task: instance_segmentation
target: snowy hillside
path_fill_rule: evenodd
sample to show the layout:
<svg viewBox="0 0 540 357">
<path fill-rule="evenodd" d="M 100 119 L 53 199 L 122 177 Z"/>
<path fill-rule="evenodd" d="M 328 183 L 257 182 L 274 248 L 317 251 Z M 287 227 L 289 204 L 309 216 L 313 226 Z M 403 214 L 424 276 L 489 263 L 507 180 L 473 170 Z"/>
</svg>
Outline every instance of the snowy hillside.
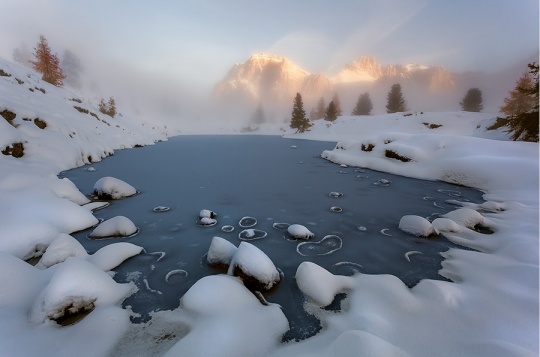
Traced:
<svg viewBox="0 0 540 357">
<path fill-rule="evenodd" d="M 132 311 L 121 308 L 121 302 L 138 288 L 132 283 L 119 284 L 111 278 L 115 267 L 144 248 L 128 243 L 112 243 L 89 255 L 71 233 L 99 224 L 91 209 L 96 209 L 70 180 L 56 177 L 60 171 L 100 160 L 120 149 L 152 144 L 167 137 L 167 131 L 141 119 L 127 116 L 109 117 L 99 112 L 97 104 L 78 97 L 75 93 L 48 85 L 28 69 L 0 59 L 0 179 L 0 356 L 8 356 L 346 356 L 537 356 L 539 331 L 538 182 L 538 143 L 510 142 L 503 131 L 485 131 L 496 116 L 482 113 L 405 113 L 360 117 L 341 117 L 333 123 L 318 120 L 308 133 L 297 134 L 286 128 L 286 137 L 338 142 L 335 149 L 315 154 L 338 164 L 366 167 L 397 174 L 472 186 L 485 192 L 483 205 L 455 201 L 456 210 L 427 224 L 427 229 L 443 235 L 456 244 L 473 249 L 452 249 L 441 254 L 445 257 L 440 274 L 452 281 L 423 280 L 411 289 L 395 276 L 359 274 L 349 277 L 334 275 L 311 262 L 300 263 L 296 275 L 297 285 L 307 299 L 304 307 L 322 321 L 321 333 L 300 342 L 281 343 L 281 337 L 288 329 L 288 321 L 279 306 L 252 294 L 239 279 L 226 275 L 212 275 L 198 280 L 182 298 L 178 309 L 154 312 L 150 323 L 131 324 Z M 322 309 L 340 292 L 348 294 L 339 312 Z M 259 257 L 244 245 L 242 250 L 253 267 L 267 272 Z M 283 135 L 280 125 L 260 125 L 256 133 Z M 494 234 L 482 234 L 470 228 L 478 224 L 490 227 Z M 75 324 L 63 318 L 72 314 L 83 318 Z M 114 187 L 131 194 L 131 188 L 114 183 Z M 23 260 L 41 257 L 34 267 Z M 221 250 L 238 251 L 234 245 Z M 119 230 L 132 223 L 120 224 Z"/>
</svg>

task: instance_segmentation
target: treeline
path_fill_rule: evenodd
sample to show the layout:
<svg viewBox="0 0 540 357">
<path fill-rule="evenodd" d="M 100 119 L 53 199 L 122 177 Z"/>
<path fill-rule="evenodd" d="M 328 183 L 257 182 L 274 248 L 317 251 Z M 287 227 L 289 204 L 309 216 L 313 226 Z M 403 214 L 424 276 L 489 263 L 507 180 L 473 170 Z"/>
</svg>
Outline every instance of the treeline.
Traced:
<svg viewBox="0 0 540 357">
<path fill-rule="evenodd" d="M 505 126 L 512 139 L 518 140 L 538 142 L 539 120 L 539 97 L 538 66 L 535 62 L 528 65 L 529 71 L 524 73 L 521 78 L 517 81 L 516 86 L 509 94 L 500 110 L 507 117 L 497 118 L 496 124 L 488 129 L 494 129 Z M 342 115 L 341 104 L 336 93 L 326 107 L 324 98 L 320 98 L 316 106 L 307 118 L 304 108 L 301 94 L 297 93 L 294 99 L 290 127 L 298 132 L 308 131 L 312 125 L 312 121 L 322 119 L 332 122 Z M 403 112 L 408 110 L 400 84 L 393 84 L 387 96 L 386 112 L 390 113 Z M 460 103 L 462 110 L 470 112 L 480 112 L 483 108 L 482 91 L 477 88 L 471 88 L 467 92 Z M 352 112 L 352 116 L 371 115 L 373 104 L 368 92 L 360 95 Z"/>
</svg>

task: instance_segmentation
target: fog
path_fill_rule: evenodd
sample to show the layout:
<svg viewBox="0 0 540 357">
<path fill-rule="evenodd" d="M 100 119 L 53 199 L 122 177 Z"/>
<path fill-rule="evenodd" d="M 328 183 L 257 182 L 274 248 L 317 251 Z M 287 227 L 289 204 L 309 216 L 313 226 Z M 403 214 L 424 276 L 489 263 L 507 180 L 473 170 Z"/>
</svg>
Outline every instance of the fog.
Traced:
<svg viewBox="0 0 540 357">
<path fill-rule="evenodd" d="M 106 1 L 77 1 L 4 0 L 0 4 L 0 13 L 4 14 L 0 27 L 0 57 L 13 60 L 14 50 L 29 56 L 42 33 L 53 51 L 61 57 L 65 50 L 72 52 L 82 62 L 81 86 L 73 89 L 93 101 L 114 96 L 119 110 L 146 116 L 150 120 L 184 128 L 203 121 L 237 124 L 248 123 L 258 105 L 262 104 L 269 121 L 282 122 L 290 115 L 294 93 L 282 93 L 282 98 L 263 97 L 252 100 L 238 99 L 217 103 L 212 90 L 234 64 L 246 61 L 253 52 L 275 53 L 285 56 L 307 71 L 332 76 L 348 62 L 363 56 L 374 56 L 384 64 L 404 64 L 413 62 L 430 66 L 442 66 L 455 75 L 455 85 L 452 90 L 429 92 L 403 81 L 403 94 L 411 111 L 460 110 L 459 103 L 469 88 L 476 87 L 483 92 L 484 112 L 497 113 L 507 93 L 512 89 L 529 62 L 538 61 L 538 1 L 532 0 L 470 1 L 434 2 L 425 0 L 389 1 L 344 1 L 339 7 L 322 1 L 277 2 L 245 5 L 241 0 L 225 3 L 209 0 L 177 3 L 164 1 L 153 2 L 135 1 L 125 4 Z M 373 114 L 385 113 L 386 97 L 392 83 L 379 82 L 334 87 L 331 93 L 320 93 L 304 99 L 307 114 L 322 95 L 327 103 L 335 92 L 341 98 L 343 114 L 349 114 L 361 92 L 369 92 L 374 105 Z"/>
</svg>

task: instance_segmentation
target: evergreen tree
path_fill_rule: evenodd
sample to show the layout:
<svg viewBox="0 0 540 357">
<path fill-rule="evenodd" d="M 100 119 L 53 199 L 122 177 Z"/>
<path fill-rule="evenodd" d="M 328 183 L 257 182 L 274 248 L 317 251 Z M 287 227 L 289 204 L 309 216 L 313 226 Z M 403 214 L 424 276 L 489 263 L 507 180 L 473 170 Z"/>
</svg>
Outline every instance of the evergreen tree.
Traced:
<svg viewBox="0 0 540 357">
<path fill-rule="evenodd" d="M 305 112 L 303 108 L 303 102 L 300 93 L 297 93 L 294 99 L 292 114 L 292 117 L 290 123 L 290 127 L 297 130 L 296 133 L 300 132 L 301 133 L 309 130 L 309 127 L 312 125 L 307 117 Z"/>
<path fill-rule="evenodd" d="M 386 104 L 387 113 L 403 112 L 407 110 L 405 101 L 402 94 L 401 89 L 401 84 L 393 84 L 387 96 L 387 106 Z"/>
<path fill-rule="evenodd" d="M 83 69 L 79 58 L 71 51 L 66 49 L 63 54 L 61 65 L 65 75 L 65 83 L 70 86 L 74 88 L 80 88 L 81 84 L 80 75 Z"/>
<path fill-rule="evenodd" d="M 328 121 L 332 122 L 336 120 L 338 115 L 337 114 L 337 109 L 333 101 L 331 101 L 328 106 L 325 112 L 325 117 L 323 118 L 327 121 Z"/>
<path fill-rule="evenodd" d="M 337 93 L 335 93 L 332 99 L 332 102 L 334 102 L 334 104 L 336 112 L 336 116 L 341 116 L 342 114 L 341 104 L 338 96 Z"/>
<path fill-rule="evenodd" d="M 323 97 L 321 97 L 318 102 L 317 105 L 317 106 L 314 112 L 314 119 L 320 119 L 324 118 L 325 114 L 326 105 Z"/>
<path fill-rule="evenodd" d="M 372 102 L 370 98 L 369 93 L 366 92 L 360 96 L 356 104 L 356 106 L 353 110 L 351 114 L 356 116 L 359 115 L 370 115 L 373 107 Z"/>
<path fill-rule="evenodd" d="M 252 123 L 257 124 L 262 124 L 266 122 L 266 117 L 261 103 L 260 102 L 252 116 L 251 121 Z"/>
<path fill-rule="evenodd" d="M 40 34 L 40 38 L 34 53 L 35 61 L 30 61 L 34 69 L 35 70 L 43 75 L 42 79 L 47 82 L 59 87 L 63 85 L 63 80 L 65 76 L 60 66 L 60 62 L 58 57 L 56 54 L 52 54 L 47 42 L 44 36 Z"/>
<path fill-rule="evenodd" d="M 504 105 L 500 109 L 500 111 L 508 116 L 516 115 L 527 112 L 531 111 L 534 107 L 535 103 L 535 98 L 529 94 L 526 90 L 533 87 L 533 80 L 528 72 L 525 72 L 516 83 L 516 87 L 510 91 L 508 97 L 504 99 Z"/>
<path fill-rule="evenodd" d="M 483 109 L 482 98 L 482 92 L 477 88 L 470 88 L 463 99 L 460 103 L 463 111 L 474 112 L 479 112 Z"/>
<path fill-rule="evenodd" d="M 508 132 L 512 134 L 511 137 L 514 140 L 518 140 L 538 142 L 539 140 L 539 66 L 535 62 L 528 64 L 533 81 L 529 87 L 519 87 L 519 80 L 516 90 L 529 97 L 533 103 L 532 107 L 527 110 L 524 106 L 524 112 L 511 114 L 506 118 L 507 122 Z"/>
</svg>

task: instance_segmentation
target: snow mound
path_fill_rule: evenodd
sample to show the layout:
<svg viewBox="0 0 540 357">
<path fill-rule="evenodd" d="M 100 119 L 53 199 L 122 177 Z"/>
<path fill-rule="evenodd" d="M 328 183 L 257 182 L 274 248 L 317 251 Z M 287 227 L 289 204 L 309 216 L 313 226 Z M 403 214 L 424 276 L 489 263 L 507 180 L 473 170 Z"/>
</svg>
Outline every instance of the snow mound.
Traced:
<svg viewBox="0 0 540 357">
<path fill-rule="evenodd" d="M 452 220 L 448 218 L 436 218 L 432 223 L 433 228 L 436 233 L 438 234 L 442 232 L 457 233 L 461 231 L 462 227 Z"/>
<path fill-rule="evenodd" d="M 201 217 L 198 221 L 198 225 L 202 226 L 203 227 L 209 227 L 213 226 L 217 224 L 217 220 L 214 219 L 209 217 Z"/>
<path fill-rule="evenodd" d="M 302 225 L 298 224 L 291 224 L 287 229 L 288 234 L 292 237 L 296 239 L 306 239 L 306 240 L 314 237 L 314 233 L 312 233 L 309 229 Z"/>
<path fill-rule="evenodd" d="M 118 242 L 103 247 L 88 257 L 88 261 L 104 271 L 108 271 L 121 264 L 125 260 L 142 252 L 143 248 L 134 244 L 125 242 Z"/>
<path fill-rule="evenodd" d="M 62 262 L 66 260 L 69 257 L 77 257 L 86 258 L 88 254 L 82 245 L 73 237 L 67 234 L 60 234 L 60 236 L 54 240 L 52 242 L 47 248 L 40 260 L 36 265 L 37 268 L 43 269 Z"/>
<path fill-rule="evenodd" d="M 75 258 L 68 258 L 64 263 L 59 265 L 49 283 L 41 292 L 35 302 L 31 312 L 31 321 L 38 323 L 43 322 L 48 319 L 53 320 L 64 318 L 68 315 L 75 315 L 85 310 L 91 310 L 100 305 L 118 304 L 136 290 L 134 283 L 124 284 L 118 284 L 106 273 L 92 264 L 81 259 Z"/>
<path fill-rule="evenodd" d="M 452 220 L 458 224 L 462 226 L 467 228 L 472 229 L 479 225 L 485 227 L 493 227 L 492 222 L 488 219 L 484 217 L 478 212 L 470 208 L 461 208 L 450 212 L 442 216 L 443 218 L 447 218 Z"/>
<path fill-rule="evenodd" d="M 246 285 L 253 285 L 267 290 L 271 288 L 280 281 L 280 275 L 274 264 L 268 256 L 262 251 L 251 243 L 245 242 L 241 242 L 237 250 L 232 259 L 227 274 L 241 277 Z"/>
<path fill-rule="evenodd" d="M 135 234 L 138 229 L 132 221 L 126 217 L 122 216 L 116 216 L 105 221 L 100 224 L 88 235 L 92 238 L 99 238 L 122 237 L 127 237 Z"/>
<path fill-rule="evenodd" d="M 229 265 L 233 257 L 237 250 L 236 246 L 228 241 L 220 237 L 215 236 L 213 238 L 207 254 L 207 259 L 208 263 L 213 264 L 222 264 Z"/>
<path fill-rule="evenodd" d="M 398 228 L 403 231 L 418 237 L 427 237 L 433 234 L 434 230 L 432 224 L 426 218 L 415 215 L 404 215 L 400 220 Z"/>
<path fill-rule="evenodd" d="M 211 275 L 198 280 L 184 295 L 181 300 L 181 307 L 195 315 L 196 322 L 190 332 L 172 347 L 165 355 L 166 357 L 181 356 L 218 356 L 225 357 L 248 356 L 263 356 L 279 346 L 282 336 L 289 328 L 288 322 L 279 306 L 272 304 L 265 307 L 237 278 L 225 275 Z"/>
<path fill-rule="evenodd" d="M 336 294 L 337 294 L 353 287 L 353 281 L 350 277 L 334 275 L 323 268 L 311 262 L 306 261 L 300 264 L 295 275 L 298 286 L 303 293 L 318 305 L 323 307 L 331 304 Z"/>
<path fill-rule="evenodd" d="M 216 213 L 212 211 L 207 209 L 202 209 L 199 214 L 199 218 L 209 218 L 213 219 L 218 216 L 217 215 Z"/>
<path fill-rule="evenodd" d="M 102 177 L 94 184 L 93 191 L 96 196 L 101 199 L 119 199 L 131 196 L 136 194 L 137 192 L 135 188 L 127 183 L 119 179 L 112 177 Z"/>
</svg>

